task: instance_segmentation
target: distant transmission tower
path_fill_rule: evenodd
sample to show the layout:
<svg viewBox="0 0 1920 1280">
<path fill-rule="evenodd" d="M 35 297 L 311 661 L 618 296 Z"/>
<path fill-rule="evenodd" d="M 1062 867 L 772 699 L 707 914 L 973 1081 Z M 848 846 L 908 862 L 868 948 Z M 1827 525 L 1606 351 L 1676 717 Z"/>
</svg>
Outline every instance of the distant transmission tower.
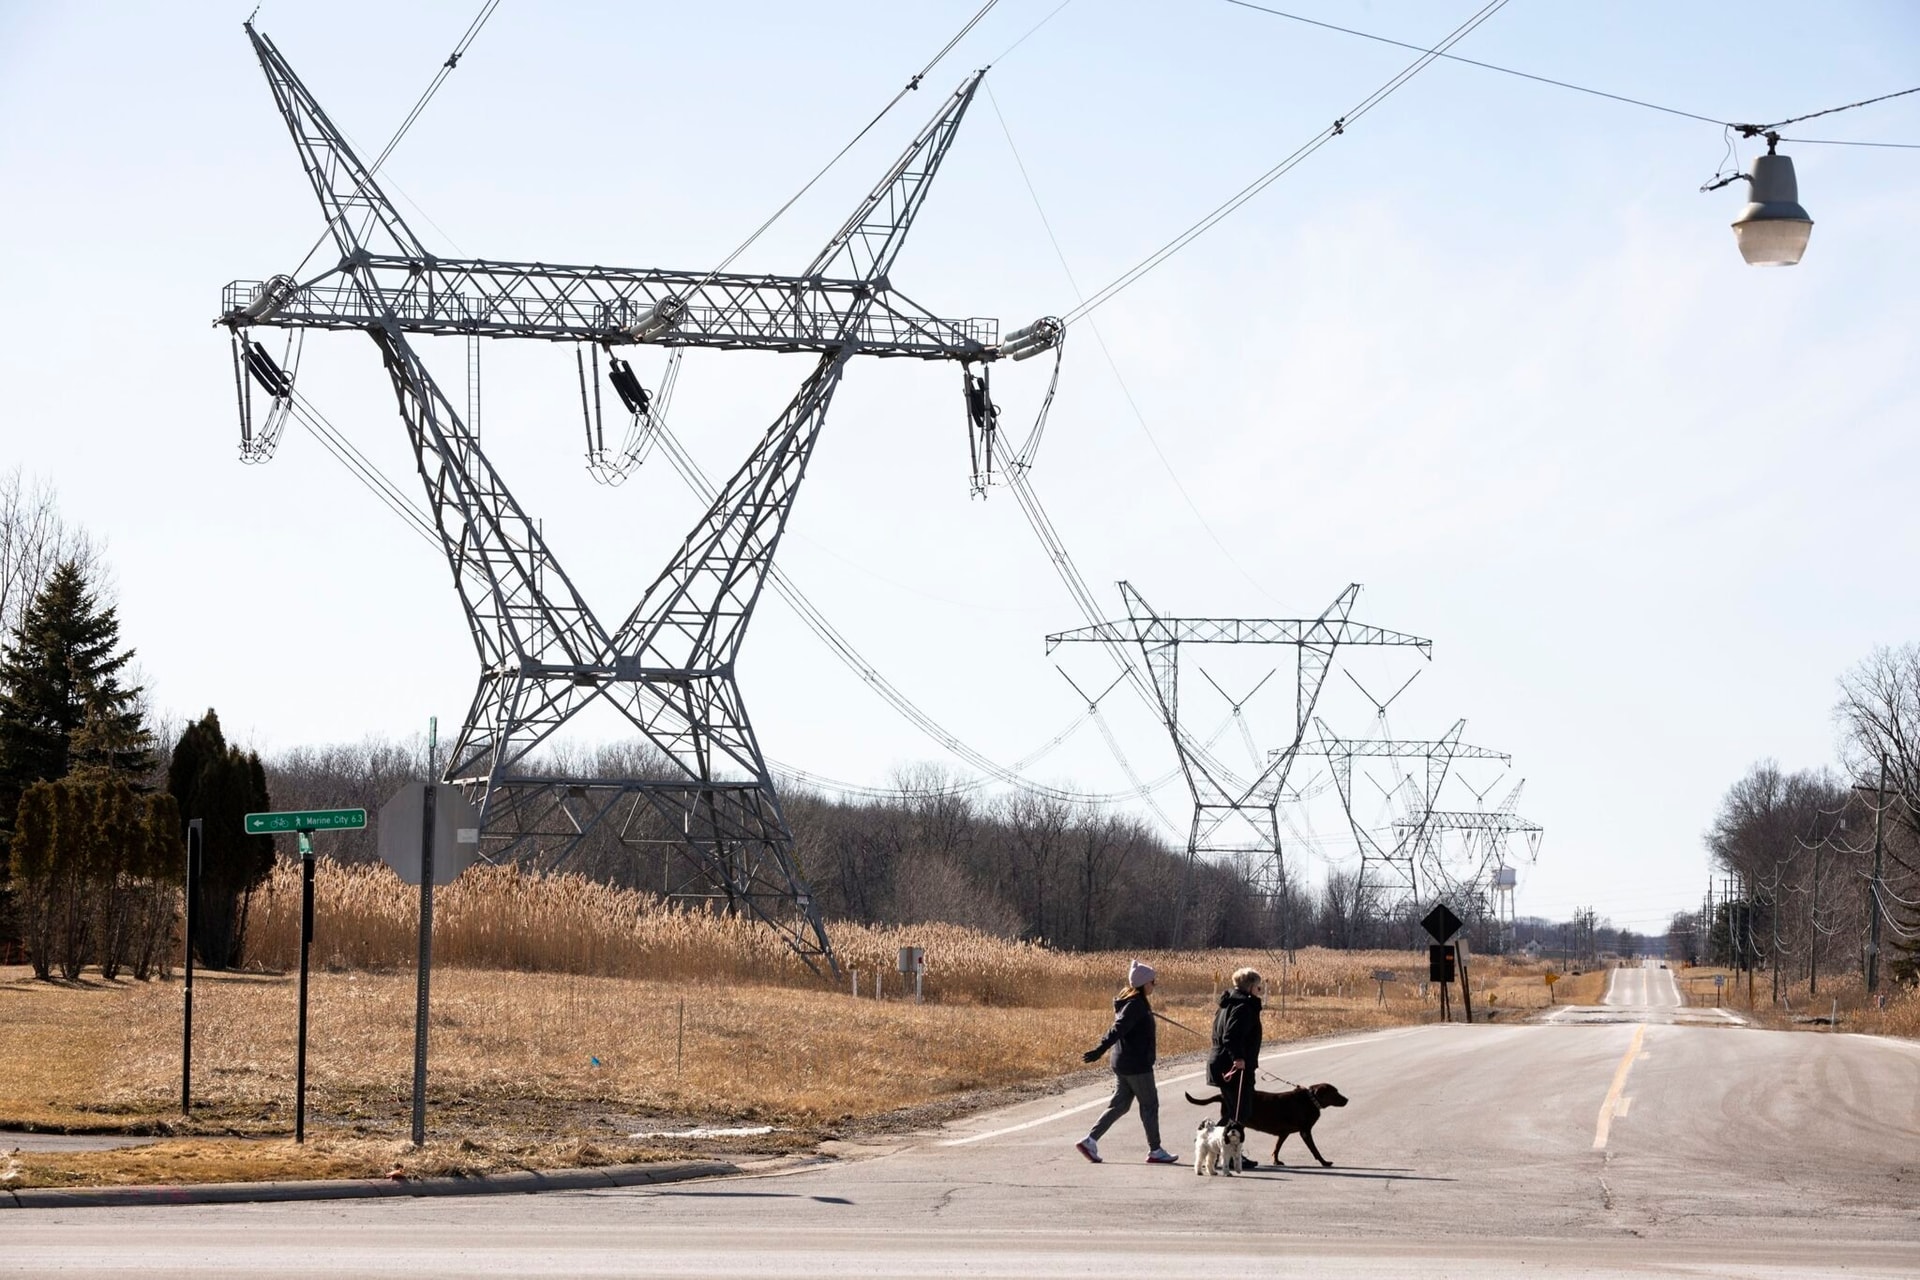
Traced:
<svg viewBox="0 0 1920 1280">
<path fill-rule="evenodd" d="M 1419 855 L 1426 839 L 1431 812 L 1454 761 L 1461 759 L 1511 759 L 1505 753 L 1459 742 L 1466 721 L 1458 719 L 1441 738 L 1433 740 L 1341 739 L 1316 717 L 1317 743 L 1301 749 L 1300 754 L 1326 757 L 1361 860 L 1353 900 L 1354 920 L 1390 918 L 1418 901 L 1421 890 Z M 1402 811 L 1385 843 L 1359 814 L 1355 792 L 1354 761 L 1383 759 L 1393 763 L 1397 774 L 1399 760 L 1418 760 L 1424 764 L 1420 773 L 1398 778 L 1393 788 L 1382 790 L 1390 805 L 1399 805 Z M 1385 704 L 1376 703 L 1384 723 Z"/>
<path fill-rule="evenodd" d="M 1155 702 L 1172 740 L 1194 804 L 1186 862 L 1174 911 L 1172 943 L 1180 945 L 1196 860 L 1251 852 L 1257 857 L 1256 888 L 1270 904 L 1283 900 L 1288 883 L 1276 815 L 1292 763 L 1300 747 L 1336 649 L 1341 645 L 1414 646 L 1430 658 L 1430 640 L 1349 621 L 1349 614 L 1361 587 L 1350 584 L 1317 619 L 1162 618 L 1127 581 L 1118 584 L 1129 611 L 1126 618 L 1047 636 L 1048 652 L 1065 641 L 1137 645 L 1144 656 Z M 1181 644 L 1283 644 L 1297 647 L 1295 732 L 1289 745 L 1272 753 L 1251 782 L 1234 775 L 1182 726 L 1178 711 L 1178 654 Z M 1233 704 L 1236 716 L 1245 699 Z"/>
<path fill-rule="evenodd" d="M 381 351 L 482 665 L 478 688 L 444 773 L 481 803 L 488 857 L 556 866 L 591 835 L 610 835 L 628 850 L 661 853 L 665 891 L 752 915 L 775 928 L 811 966 L 838 969 L 817 909 L 792 857 L 792 836 L 736 682 L 735 663 L 834 392 L 856 354 L 971 363 L 1036 353 L 1057 341 L 1059 324 L 1044 320 L 999 344 L 993 320 L 941 320 L 891 290 L 891 268 L 984 73 L 968 76 L 811 263 L 796 276 L 567 266 L 444 258 L 428 252 L 271 41 L 246 28 L 322 209 L 339 261 L 302 282 L 287 276 L 227 285 L 220 322 L 232 330 L 247 446 L 257 451 L 246 418 L 250 375 L 283 411 L 292 398 L 291 380 L 248 334 L 256 326 L 364 331 Z M 580 342 L 606 352 L 613 390 L 639 414 L 649 398 L 614 349 L 631 345 L 816 353 L 814 369 L 622 622 L 611 629 L 590 609 L 482 449 L 477 433 L 477 349 L 469 345 L 466 417 L 443 392 L 410 340 L 419 334 Z M 586 706 L 604 699 L 668 761 L 664 777 L 587 778 L 540 771 L 529 754 Z"/>
<path fill-rule="evenodd" d="M 1509 855 L 1513 836 L 1521 837 L 1529 864 L 1537 860 L 1544 828 L 1513 813 L 1526 780 L 1519 780 L 1495 810 L 1453 811 L 1426 809 L 1395 823 L 1395 830 L 1416 833 L 1415 854 L 1426 883 L 1469 922 L 1490 921 L 1503 930 L 1511 925 L 1512 891 L 1518 879 Z M 1503 889 L 1508 915 L 1507 926 L 1499 925 Z"/>
</svg>

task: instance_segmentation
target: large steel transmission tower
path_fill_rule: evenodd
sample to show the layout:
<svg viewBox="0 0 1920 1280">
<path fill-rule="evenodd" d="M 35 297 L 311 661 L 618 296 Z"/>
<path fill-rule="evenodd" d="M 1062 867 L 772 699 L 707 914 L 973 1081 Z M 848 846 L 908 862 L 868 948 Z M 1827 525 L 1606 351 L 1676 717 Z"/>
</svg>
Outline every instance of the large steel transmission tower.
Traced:
<svg viewBox="0 0 1920 1280">
<path fill-rule="evenodd" d="M 1284 893 L 1287 881 L 1276 811 L 1336 649 L 1341 645 L 1414 646 L 1430 658 L 1432 641 L 1351 621 L 1349 616 L 1360 587 L 1349 585 L 1317 619 L 1162 618 L 1128 582 L 1119 582 L 1128 617 L 1047 636 L 1048 651 L 1066 641 L 1137 645 L 1144 657 L 1156 706 L 1172 739 L 1194 806 L 1185 866 L 1174 914 L 1172 941 L 1178 947 L 1188 905 L 1194 862 L 1204 857 L 1255 852 L 1257 886 L 1270 904 Z M 1290 745 L 1269 754 L 1267 764 L 1249 781 L 1230 771 L 1181 725 L 1178 710 L 1178 657 L 1181 644 L 1283 644 L 1297 648 L 1295 730 Z"/>
<path fill-rule="evenodd" d="M 1361 859 L 1353 900 L 1354 920 L 1389 918 L 1396 903 L 1415 903 L 1420 893 L 1419 852 L 1424 849 L 1432 808 L 1456 759 L 1493 759 L 1510 762 L 1508 754 L 1460 742 L 1466 721 L 1458 719 L 1439 740 L 1380 739 L 1342 740 L 1316 717 L 1317 743 L 1302 748 L 1299 754 L 1325 757 Z M 1354 782 L 1354 761 L 1383 758 L 1397 766 L 1401 760 L 1421 760 L 1421 771 L 1401 777 L 1385 796 L 1390 804 L 1400 805 L 1402 817 L 1393 824 L 1390 838 L 1383 842 L 1358 813 Z"/>
<path fill-rule="evenodd" d="M 962 82 L 811 263 L 796 276 L 568 266 L 437 257 L 422 244 L 271 41 L 247 24 L 247 32 L 323 211 L 339 263 L 302 282 L 284 276 L 227 285 L 220 317 L 256 374 L 264 354 L 245 334 L 254 326 L 366 331 L 384 359 L 483 670 L 444 774 L 481 802 L 487 856 L 554 866 L 591 834 L 610 833 L 628 848 L 663 852 L 663 885 L 672 896 L 706 899 L 773 925 L 811 966 L 838 968 L 817 911 L 792 856 L 792 837 L 737 685 L 735 662 L 835 391 L 854 355 L 987 362 L 1001 355 L 994 321 L 939 319 L 892 291 L 890 271 L 984 73 Z M 612 349 L 627 344 L 817 353 L 813 369 L 623 621 L 609 629 L 588 605 L 482 450 L 474 427 L 443 392 L 411 342 L 416 334 L 578 341 Z M 604 699 L 668 761 L 663 777 L 583 778 L 542 773 L 531 753 L 584 707 Z M 1039 346 L 1050 345 L 1059 327 L 1042 325 Z M 261 382 L 277 399 L 287 390 L 270 376 Z"/>
</svg>

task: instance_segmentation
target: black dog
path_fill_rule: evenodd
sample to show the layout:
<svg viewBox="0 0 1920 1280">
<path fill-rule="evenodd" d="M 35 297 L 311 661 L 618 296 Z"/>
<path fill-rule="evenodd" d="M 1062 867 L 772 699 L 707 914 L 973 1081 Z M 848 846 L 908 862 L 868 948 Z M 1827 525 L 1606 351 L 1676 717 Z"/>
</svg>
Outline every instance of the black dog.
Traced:
<svg viewBox="0 0 1920 1280">
<path fill-rule="evenodd" d="M 1290 1134 L 1299 1133 L 1314 1157 L 1325 1168 L 1334 1163 L 1322 1156 L 1313 1139 L 1312 1128 L 1326 1107 L 1345 1107 L 1349 1101 L 1331 1084 L 1321 1083 L 1276 1093 L 1253 1089 L 1244 1100 L 1239 1118 L 1246 1128 L 1276 1135 L 1273 1160 L 1278 1165 L 1281 1145 Z M 1186 1094 L 1187 1100 L 1196 1105 L 1216 1105 L 1222 1101 L 1219 1093 L 1205 1099 Z"/>
</svg>

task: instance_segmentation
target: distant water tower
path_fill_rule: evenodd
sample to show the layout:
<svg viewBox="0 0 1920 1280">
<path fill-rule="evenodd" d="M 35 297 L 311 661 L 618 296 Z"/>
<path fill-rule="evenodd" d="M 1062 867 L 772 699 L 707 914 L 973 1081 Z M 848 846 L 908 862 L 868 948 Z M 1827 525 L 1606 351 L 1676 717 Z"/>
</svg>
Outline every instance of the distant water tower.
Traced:
<svg viewBox="0 0 1920 1280">
<path fill-rule="evenodd" d="M 1515 930 L 1515 890 L 1517 886 L 1517 869 L 1501 865 L 1495 868 L 1493 879 L 1495 927 L 1494 950 L 1502 955 L 1513 950 Z"/>
</svg>

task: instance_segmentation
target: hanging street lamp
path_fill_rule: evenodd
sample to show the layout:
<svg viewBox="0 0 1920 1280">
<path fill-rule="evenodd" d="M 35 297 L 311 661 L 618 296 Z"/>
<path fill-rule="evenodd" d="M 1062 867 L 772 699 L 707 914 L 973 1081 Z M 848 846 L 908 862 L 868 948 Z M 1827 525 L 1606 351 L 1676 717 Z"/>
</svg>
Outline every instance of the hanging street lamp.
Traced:
<svg viewBox="0 0 1920 1280">
<path fill-rule="evenodd" d="M 1714 189 L 1742 179 L 1750 183 L 1750 201 L 1731 224 L 1742 256 L 1750 266 L 1789 266 L 1797 264 L 1805 252 L 1814 222 L 1798 201 L 1797 184 L 1792 157 L 1775 154 L 1780 135 L 1767 131 L 1768 153 L 1755 158 L 1751 173 L 1735 174 L 1704 189 Z"/>
</svg>

